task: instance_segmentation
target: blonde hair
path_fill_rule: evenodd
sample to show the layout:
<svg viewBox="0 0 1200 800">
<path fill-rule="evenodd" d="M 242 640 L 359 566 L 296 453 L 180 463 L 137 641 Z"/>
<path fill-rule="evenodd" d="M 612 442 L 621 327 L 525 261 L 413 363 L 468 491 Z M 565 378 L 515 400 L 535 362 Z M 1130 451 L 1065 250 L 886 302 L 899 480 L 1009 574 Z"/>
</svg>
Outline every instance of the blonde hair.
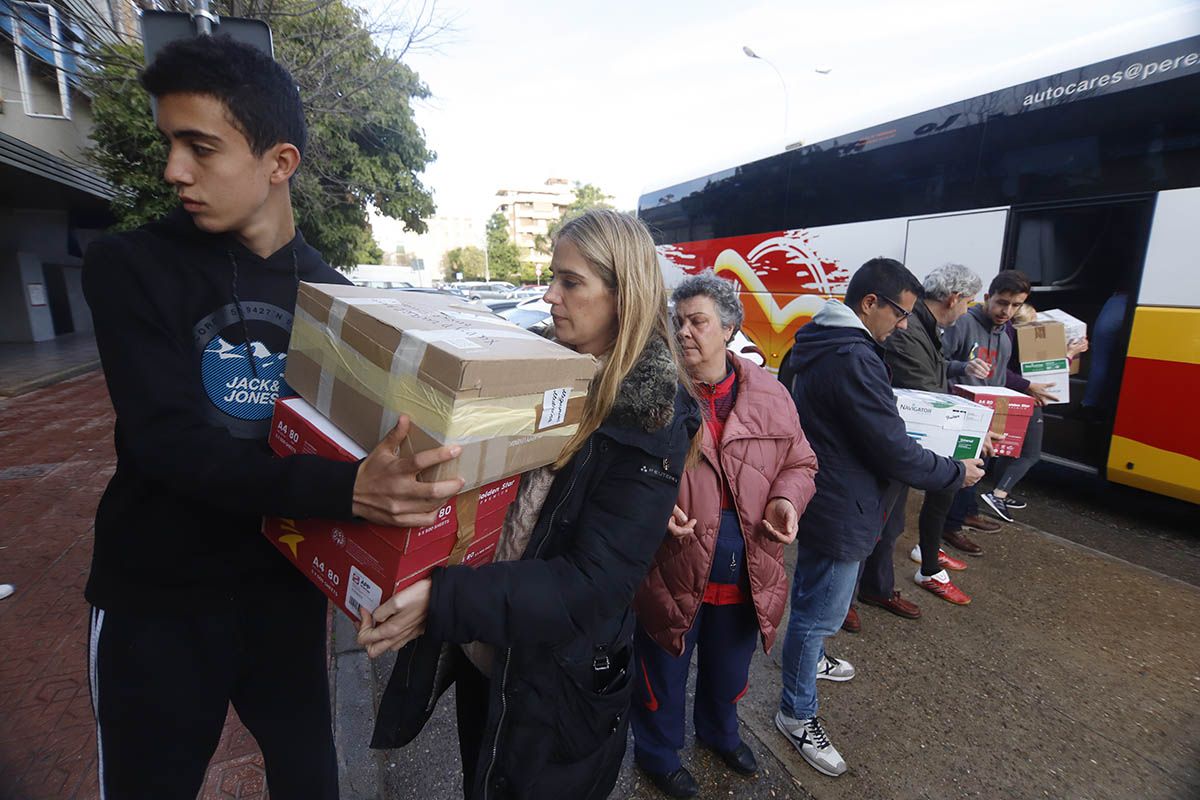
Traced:
<svg viewBox="0 0 1200 800">
<path fill-rule="evenodd" d="M 1025 324 L 1035 321 L 1037 314 L 1036 308 L 1031 304 L 1026 301 L 1013 315 L 1013 321 L 1017 324 Z"/>
<path fill-rule="evenodd" d="M 691 391 L 691 382 L 684 370 L 668 317 L 666 293 L 653 240 L 643 223 L 631 215 L 606 209 L 592 209 L 564 224 L 555 237 L 555 244 L 564 239 L 571 241 L 605 285 L 616 296 L 617 336 L 598 374 L 592 383 L 578 430 L 566 445 L 554 466 L 556 470 L 565 467 L 613 410 L 622 382 L 637 363 L 651 337 L 658 337 L 670 348 L 679 383 Z M 698 456 L 700 435 L 695 435 L 692 442 L 689 464 Z"/>
</svg>

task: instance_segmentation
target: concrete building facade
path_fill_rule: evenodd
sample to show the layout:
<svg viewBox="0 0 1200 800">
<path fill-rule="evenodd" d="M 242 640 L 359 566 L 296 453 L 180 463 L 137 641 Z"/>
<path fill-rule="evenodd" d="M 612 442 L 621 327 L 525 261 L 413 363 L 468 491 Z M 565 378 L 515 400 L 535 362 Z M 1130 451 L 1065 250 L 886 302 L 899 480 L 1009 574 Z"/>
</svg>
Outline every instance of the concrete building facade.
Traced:
<svg viewBox="0 0 1200 800">
<path fill-rule="evenodd" d="M 95 5 L 76 0 L 54 4 L 0 0 L 0 342 L 41 342 L 67 333 L 91 331 L 91 319 L 81 292 L 82 255 L 87 245 L 111 220 L 107 203 L 114 189 L 87 166 L 84 155 L 93 125 L 89 99 L 80 88 L 78 60 L 88 37 L 101 30 L 108 39 L 131 27 L 136 14 L 128 2 L 96 0 Z"/>
<path fill-rule="evenodd" d="M 550 263 L 551 257 L 549 253 L 540 251 L 537 246 L 539 238 L 547 235 L 550 225 L 560 219 L 566 207 L 572 203 L 575 197 L 571 182 L 561 178 L 549 178 L 540 186 L 529 188 L 502 188 L 496 192 L 497 210 L 504 214 L 509 223 L 510 238 L 520 248 L 520 260 L 545 267 Z"/>
</svg>

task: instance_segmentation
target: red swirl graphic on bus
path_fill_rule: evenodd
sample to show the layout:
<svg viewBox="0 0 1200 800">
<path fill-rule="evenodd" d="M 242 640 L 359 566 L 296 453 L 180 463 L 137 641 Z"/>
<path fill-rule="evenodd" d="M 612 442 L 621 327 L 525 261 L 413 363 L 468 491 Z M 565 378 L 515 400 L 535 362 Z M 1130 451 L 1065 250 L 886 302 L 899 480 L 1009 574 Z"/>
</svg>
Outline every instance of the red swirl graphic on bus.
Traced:
<svg viewBox="0 0 1200 800">
<path fill-rule="evenodd" d="M 744 332 L 766 353 L 768 367 L 774 369 L 790 346 L 796 330 L 813 316 L 827 298 L 844 293 L 851 274 L 835 260 L 821 257 L 813 243 L 814 237 L 805 228 L 782 232 L 723 238 L 659 246 L 660 256 L 691 276 L 710 269 L 717 275 L 738 282 L 745 312 Z"/>
</svg>

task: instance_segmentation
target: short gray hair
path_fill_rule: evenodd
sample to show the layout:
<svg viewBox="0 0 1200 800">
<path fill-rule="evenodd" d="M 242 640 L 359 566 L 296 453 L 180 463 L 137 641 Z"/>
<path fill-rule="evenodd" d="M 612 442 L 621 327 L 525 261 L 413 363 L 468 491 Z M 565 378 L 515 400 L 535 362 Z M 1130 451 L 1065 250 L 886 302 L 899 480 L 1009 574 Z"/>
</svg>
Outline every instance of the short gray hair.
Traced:
<svg viewBox="0 0 1200 800">
<path fill-rule="evenodd" d="M 950 295 L 955 293 L 970 298 L 975 297 L 982 288 L 982 280 L 978 275 L 963 265 L 954 263 L 948 263 L 935 269 L 926 276 L 923 282 L 923 286 L 926 297 L 935 300 L 946 300 Z"/>
<path fill-rule="evenodd" d="M 744 310 L 734 282 L 716 277 L 713 272 L 705 272 L 685 279 L 672 291 L 671 300 L 674 305 L 700 295 L 708 297 L 714 302 L 722 327 L 732 326 L 735 332 L 740 329 L 744 318 Z"/>
</svg>

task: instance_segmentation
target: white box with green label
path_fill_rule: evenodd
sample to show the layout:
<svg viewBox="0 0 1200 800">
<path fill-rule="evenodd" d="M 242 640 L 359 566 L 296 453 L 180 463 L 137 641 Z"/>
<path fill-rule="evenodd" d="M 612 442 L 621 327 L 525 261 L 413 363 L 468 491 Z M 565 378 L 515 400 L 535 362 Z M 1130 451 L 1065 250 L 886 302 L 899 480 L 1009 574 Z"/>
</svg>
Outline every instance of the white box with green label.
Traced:
<svg viewBox="0 0 1200 800">
<path fill-rule="evenodd" d="M 893 388 L 897 406 L 909 436 L 923 447 L 939 455 L 960 459 L 978 458 L 993 415 L 992 409 L 955 395 Z"/>
</svg>

